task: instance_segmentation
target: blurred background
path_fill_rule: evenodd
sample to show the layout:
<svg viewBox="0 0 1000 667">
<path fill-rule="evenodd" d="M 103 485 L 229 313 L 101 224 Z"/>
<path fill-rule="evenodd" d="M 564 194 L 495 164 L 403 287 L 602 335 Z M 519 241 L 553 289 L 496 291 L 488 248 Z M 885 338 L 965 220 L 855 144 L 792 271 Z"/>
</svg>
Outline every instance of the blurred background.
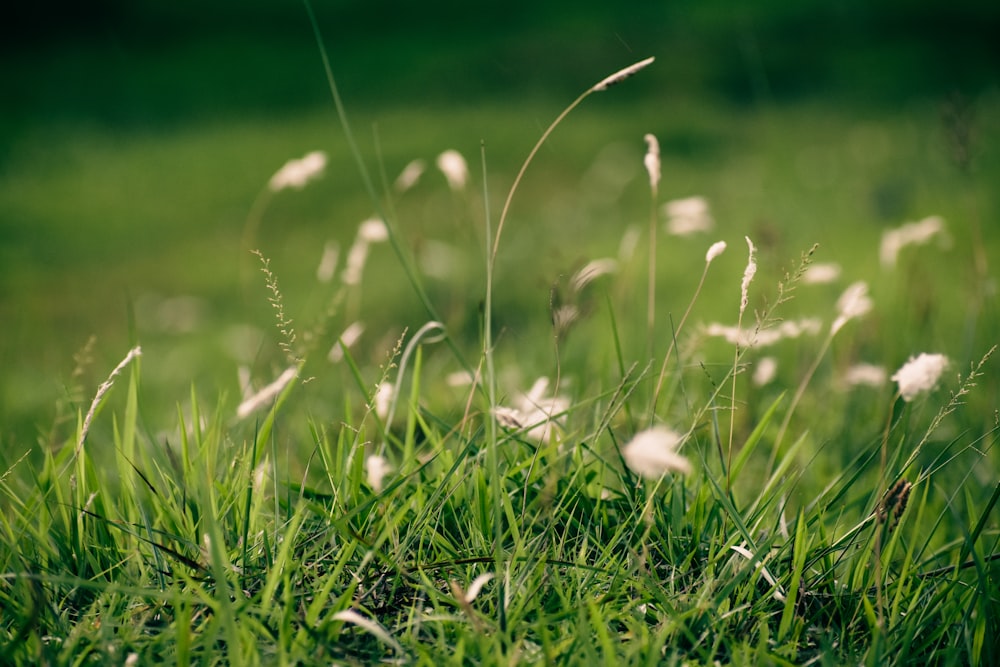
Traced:
<svg viewBox="0 0 1000 667">
<path fill-rule="evenodd" d="M 506 232 L 499 271 L 498 317 L 515 338 L 546 324 L 551 284 L 592 258 L 615 254 L 629 225 L 645 229 L 650 197 L 642 165 L 643 133 L 656 133 L 664 151 L 661 199 L 707 196 L 718 227 L 706 236 L 671 240 L 662 250 L 662 293 L 674 312 L 686 303 L 710 242 L 725 238 L 735 250 L 746 233 L 761 245 L 764 275 L 778 276 L 816 241 L 821 259 L 841 263 L 847 281 L 863 277 L 878 291 L 906 287 L 915 297 L 873 323 L 857 344 L 890 365 L 927 348 L 976 359 L 996 337 L 995 293 L 972 268 L 970 248 L 979 245 L 996 266 L 1000 122 L 1000 3 L 983 1 L 718 1 L 600 2 L 314 1 L 315 13 L 359 146 L 376 181 L 390 183 L 407 163 L 456 148 L 470 162 L 471 183 L 459 194 L 430 169 L 416 188 L 391 202 L 404 243 L 418 256 L 444 238 L 466 259 L 448 276 L 428 277 L 428 290 L 452 328 L 476 339 L 485 210 L 495 218 L 513 176 L 542 131 L 569 102 L 601 78 L 644 57 L 656 56 L 656 64 L 613 91 L 593 96 L 558 129 L 527 175 Z M 271 175 L 287 160 L 318 149 L 330 155 L 325 176 L 300 192 L 277 193 L 261 216 L 254 244 L 271 260 L 291 317 L 305 330 L 326 310 L 331 292 L 316 283 L 316 267 L 329 241 L 345 250 L 373 207 L 336 115 L 308 15 L 302 3 L 271 0 L 19 2 L 5 10 L 0 43 L 0 450 L 21 451 L 49 434 L 59 404 L 84 401 L 133 343 L 144 345 L 143 388 L 169 410 L 194 384 L 210 397 L 228 392 L 230 406 L 239 396 L 236 367 L 247 364 L 265 382 L 276 375 L 274 318 L 258 262 L 242 244 L 249 217 Z M 358 318 L 367 321 L 368 360 L 377 365 L 406 325 L 411 331 L 427 319 L 389 248 L 373 251 L 363 293 L 339 304 L 328 335 Z M 878 242 L 883 229 L 938 214 L 948 222 L 948 242 L 891 277 L 878 272 Z M 706 297 L 705 317 L 732 317 L 732 294 L 746 258 L 741 247 L 726 258 L 725 298 Z M 485 155 L 489 202 L 484 201 L 481 149 Z M 943 255 L 953 269 L 934 268 Z"/>
</svg>

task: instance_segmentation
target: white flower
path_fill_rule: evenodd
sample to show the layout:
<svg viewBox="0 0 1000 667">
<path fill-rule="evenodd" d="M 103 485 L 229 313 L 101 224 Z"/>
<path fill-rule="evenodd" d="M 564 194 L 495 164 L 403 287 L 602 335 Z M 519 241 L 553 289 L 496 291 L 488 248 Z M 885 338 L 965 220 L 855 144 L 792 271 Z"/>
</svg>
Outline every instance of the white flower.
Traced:
<svg viewBox="0 0 1000 667">
<path fill-rule="evenodd" d="M 449 149 L 443 152 L 437 157 L 436 164 L 438 168 L 445 176 L 450 188 L 455 191 L 464 189 L 469 177 L 469 173 L 466 161 L 462 155 L 456 150 Z"/>
<path fill-rule="evenodd" d="M 849 321 L 867 314 L 873 308 L 873 302 L 867 293 L 868 289 L 867 283 L 863 281 L 857 281 L 849 286 L 837 301 L 838 316 L 831 325 L 831 335 L 835 334 Z"/>
<path fill-rule="evenodd" d="M 911 357 L 890 379 L 898 383 L 900 394 L 905 401 L 910 402 L 920 393 L 929 391 L 935 387 L 948 364 L 948 358 L 940 354 L 922 353 L 916 357 Z"/>
<path fill-rule="evenodd" d="M 710 214 L 707 200 L 699 195 L 666 202 L 662 208 L 667 218 L 667 232 L 673 235 L 682 236 L 711 230 L 714 225 L 714 221 Z"/>
<path fill-rule="evenodd" d="M 392 467 L 385 458 L 379 455 L 372 455 L 366 458 L 365 464 L 368 483 L 376 493 L 381 493 L 383 486 L 383 481 L 386 475 L 392 471 Z"/>
<path fill-rule="evenodd" d="M 706 264 L 710 264 L 713 260 L 722 254 L 725 250 L 727 246 L 726 241 L 718 241 L 711 246 L 706 253 L 706 257 L 705 258 Z"/>
<path fill-rule="evenodd" d="M 656 479 L 669 472 L 676 472 L 686 474 L 691 473 L 691 466 L 688 460 L 676 452 L 682 442 L 682 436 L 667 427 L 655 427 L 638 433 L 623 449 L 622 455 L 629 468 L 637 474 L 649 479 Z"/>
<path fill-rule="evenodd" d="M 936 235 L 944 232 L 944 220 L 937 216 L 931 216 L 917 222 L 907 223 L 895 229 L 884 231 L 880 248 L 880 260 L 883 268 L 891 268 L 895 266 L 900 249 L 908 245 L 925 244 Z"/>
<path fill-rule="evenodd" d="M 558 441 L 561 435 L 560 428 L 565 421 L 565 413 L 570 406 L 569 399 L 561 396 L 545 397 L 549 382 L 548 378 L 540 377 L 534 384 L 527 394 L 520 396 L 515 402 L 515 407 L 497 406 L 492 412 L 498 423 L 507 428 L 518 430 L 526 429 L 524 436 L 541 444 L 548 444 L 554 438 Z"/>
<path fill-rule="evenodd" d="M 649 176 L 651 188 L 655 194 L 657 190 L 661 175 L 660 148 L 656 137 L 652 134 L 646 134 L 643 140 L 647 143 L 648 149 L 644 159 L 644 164 Z"/>
<path fill-rule="evenodd" d="M 389 237 L 387 228 L 384 222 L 380 219 L 372 218 L 364 221 L 360 224 L 357 233 L 357 239 L 362 240 L 370 244 L 374 243 L 387 241 Z"/>
<path fill-rule="evenodd" d="M 327 164 L 327 155 L 321 151 L 314 151 L 307 154 L 302 158 L 290 160 L 272 176 L 269 182 L 269 188 L 276 192 L 288 188 L 302 189 L 308 182 L 317 178 L 321 175 Z"/>
</svg>

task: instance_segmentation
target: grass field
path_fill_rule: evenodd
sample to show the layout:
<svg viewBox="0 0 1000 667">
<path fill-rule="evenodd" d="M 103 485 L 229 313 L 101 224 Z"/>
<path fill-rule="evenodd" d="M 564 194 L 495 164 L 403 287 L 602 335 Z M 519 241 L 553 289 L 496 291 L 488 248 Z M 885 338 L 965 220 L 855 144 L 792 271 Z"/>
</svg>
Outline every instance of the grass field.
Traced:
<svg viewBox="0 0 1000 667">
<path fill-rule="evenodd" d="M 752 106 L 707 95 L 680 95 L 656 85 L 658 61 L 611 89 L 592 92 L 536 144 L 573 98 L 633 59 L 588 74 L 569 92 L 421 104 L 374 99 L 339 116 L 331 104 L 142 126 L 17 117 L 0 178 L 3 397 L 0 432 L 0 661 L 4 664 L 996 664 L 1000 612 L 996 358 L 997 181 L 1000 97 L 994 87 L 968 97 L 913 96 L 899 107 L 761 98 Z M 691 235 L 672 234 L 668 201 L 704 196 L 713 222 Z M 318 149 L 327 162 L 301 189 L 268 187 L 281 165 Z M 450 181 L 434 161 L 449 148 L 465 157 L 466 181 Z M 660 178 L 652 188 L 647 133 L 658 138 Z M 396 178 L 415 159 L 425 166 L 417 183 L 402 188 Z"/>
</svg>

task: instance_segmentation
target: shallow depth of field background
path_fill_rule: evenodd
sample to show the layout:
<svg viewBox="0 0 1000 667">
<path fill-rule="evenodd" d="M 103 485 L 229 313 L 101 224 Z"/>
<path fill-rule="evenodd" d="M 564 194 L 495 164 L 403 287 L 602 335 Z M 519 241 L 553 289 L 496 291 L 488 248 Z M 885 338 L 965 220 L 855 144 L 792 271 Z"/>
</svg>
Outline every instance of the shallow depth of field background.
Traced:
<svg viewBox="0 0 1000 667">
<path fill-rule="evenodd" d="M 483 146 L 493 221 L 517 169 L 544 128 L 578 94 L 617 69 L 651 55 L 657 63 L 626 84 L 590 98 L 557 131 L 529 170 L 505 232 L 497 275 L 496 320 L 503 329 L 501 353 L 521 364 L 525 378 L 552 372 L 551 346 L 533 342 L 548 330 L 550 287 L 589 260 L 614 255 L 629 224 L 645 231 L 649 205 L 642 135 L 654 132 L 664 151 L 661 199 L 707 196 L 718 226 L 710 234 L 680 239 L 661 235 L 659 292 L 663 322 L 687 305 L 709 244 L 722 238 L 731 244 L 699 302 L 695 318 L 733 323 L 746 234 L 762 248 L 755 291 L 763 296 L 814 242 L 820 244 L 816 260 L 842 264 L 842 282 L 816 292 L 800 291 L 784 315 L 809 311 L 810 294 L 821 294 L 824 309 L 855 278 L 869 281 L 878 312 L 857 325 L 847 356 L 895 366 L 919 351 L 944 352 L 964 366 L 997 341 L 996 284 L 977 284 L 971 261 L 972 221 L 978 219 L 991 272 L 1000 264 L 997 229 L 1000 170 L 1000 49 L 1000 7 L 989 2 L 762 2 L 546 3 L 316 1 L 317 15 L 352 125 L 370 168 L 391 182 L 407 162 L 456 148 L 468 159 L 473 175 L 465 193 L 454 193 L 432 168 L 415 189 L 392 202 L 402 239 L 416 255 L 446 240 L 460 257 L 447 278 L 426 278 L 428 290 L 451 330 L 474 347 L 483 285 Z M 168 414 L 195 383 L 202 395 L 238 397 L 237 366 L 247 364 L 266 382 L 280 359 L 260 265 L 239 243 L 254 200 L 284 161 L 319 148 L 331 156 L 325 176 L 301 192 L 281 192 L 264 214 L 255 245 L 271 260 L 291 317 L 302 330 L 320 318 L 330 292 L 314 280 L 323 245 L 335 239 L 345 254 L 358 224 L 373 212 L 335 114 L 306 12 L 295 2 L 106 2 L 18 7 L 3 29 L 0 55 L 0 460 L 9 462 L 44 437 L 70 384 L 75 354 L 96 335 L 85 386 L 95 387 L 135 341 L 143 346 L 143 392 Z M 415 331 L 427 318 L 385 244 L 373 250 L 361 292 L 344 303 L 331 328 L 362 318 L 368 327 L 357 354 L 365 363 L 380 364 L 405 326 Z M 894 273 L 877 265 L 882 230 L 931 215 L 946 219 L 947 240 L 908 252 Z M 634 272 L 636 317 L 619 325 L 642 341 L 644 273 Z M 569 337 L 564 354 L 586 358 L 588 339 Z"/>
</svg>

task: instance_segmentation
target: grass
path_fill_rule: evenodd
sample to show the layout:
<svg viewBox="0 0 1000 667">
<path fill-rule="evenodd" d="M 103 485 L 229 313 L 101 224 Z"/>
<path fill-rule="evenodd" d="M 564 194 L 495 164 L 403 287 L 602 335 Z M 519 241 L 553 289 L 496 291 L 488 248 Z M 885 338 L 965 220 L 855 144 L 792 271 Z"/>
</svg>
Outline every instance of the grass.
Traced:
<svg viewBox="0 0 1000 667">
<path fill-rule="evenodd" d="M 271 168 L 334 135 L 331 115 L 311 117 L 261 158 L 239 144 L 261 133 L 257 122 L 97 153 L 87 139 L 67 149 L 98 160 L 138 193 L 152 187 L 158 173 L 129 170 L 150 149 L 165 174 L 179 174 L 195 155 L 222 153 L 217 164 L 240 165 L 221 196 L 203 164 L 170 187 L 223 212 L 221 228 L 186 246 L 199 220 L 161 218 L 174 229 L 142 240 L 130 263 L 108 269 L 127 219 L 96 241 L 106 255 L 79 258 L 82 237 L 53 241 L 47 251 L 104 287 L 155 261 L 160 290 L 203 298 L 197 328 L 179 329 L 163 299 L 135 300 L 131 325 L 82 350 L 38 446 L 22 429 L 3 443 L 0 662 L 14 664 L 373 664 L 709 664 L 992 664 L 997 662 L 997 395 L 989 353 L 995 341 L 995 296 L 971 263 L 977 209 L 984 230 L 996 212 L 986 185 L 950 166 L 944 147 L 892 118 L 858 122 L 813 107 L 748 118 L 709 106 L 663 119 L 657 108 L 616 106 L 617 88 L 588 98 L 522 163 L 560 108 L 547 108 L 488 142 L 467 189 L 453 193 L 431 170 L 411 193 L 383 195 L 383 186 L 415 154 L 429 160 L 453 138 L 469 159 L 478 153 L 476 134 L 499 118 L 490 111 L 468 112 L 465 128 L 410 109 L 381 115 L 376 141 L 353 135 L 376 196 L 357 196 L 363 181 L 329 177 L 356 169 L 345 145 L 332 146 L 325 181 L 272 198 L 257 236 L 267 271 L 232 247 Z M 659 136 L 664 160 L 661 193 L 706 193 L 719 224 L 714 237 L 658 239 L 655 337 L 647 332 L 647 255 L 618 253 L 628 223 L 645 230 L 650 204 L 640 141 L 647 131 Z M 361 221 L 381 207 L 397 251 L 375 244 L 360 286 L 315 283 L 320 244 L 335 236 L 345 257 L 356 230 L 349 224 L 314 233 L 310 224 L 337 215 Z M 843 372 L 862 360 L 896 371 L 910 356 L 924 351 L 948 354 L 952 364 L 935 389 L 903 402 L 892 382 L 844 390 Z M 624 464 L 621 447 L 652 423 L 681 432 L 693 473 L 644 479 Z M 907 247 L 894 271 L 879 268 L 877 246 L 883 228 L 929 212 L 945 215 L 952 246 Z M 36 194 L 6 183 L 2 201 L 54 222 L 74 213 L 69 203 L 108 181 L 81 182 L 69 169 L 34 187 L 56 187 L 39 213 Z M 735 323 L 752 331 L 809 316 L 822 320 L 818 335 L 739 347 L 705 335 L 704 322 Z M 827 336 L 841 291 L 854 280 L 868 281 L 875 309 Z M 231 370 L 245 364 L 258 391 L 293 367 L 254 414 L 237 418 L 245 397 Z M 450 243 L 456 268 L 442 281 L 413 258 L 443 238 Z M 576 290 L 570 278 L 587 260 L 616 256 L 619 270 Z M 797 274 L 815 260 L 840 262 L 844 276 L 834 285 L 806 285 Z M 326 357 L 342 330 L 360 318 L 367 331 L 337 365 Z M 549 390 L 502 424 L 491 415 L 515 405 L 539 375 L 550 378 Z M 747 263 L 745 235 L 759 247 L 747 312 L 740 313 L 740 281 Z M 750 379 L 766 355 L 778 361 L 777 378 L 760 386 Z M 550 311 L 564 305 L 577 307 L 580 319 L 554 331 Z M 704 252 L 719 237 L 730 245 L 704 274 Z M 550 437 L 536 438 L 529 416 L 554 419 Z M 418 331 L 432 316 L 444 324 L 445 340 Z M 50 307 L 66 309 L 93 288 L 85 284 Z M 457 371 L 480 375 L 477 384 L 455 387 L 447 377 Z M 392 467 L 382 480 L 368 473 L 377 453 Z M 377 404 L 378 385 L 395 386 L 388 412 Z M 20 261 L 7 276 L 35 277 L 33 261 Z M 996 265 L 995 241 L 986 238 L 988 268 Z M 413 125 L 440 129 L 414 139 Z M 988 152 L 979 169 L 996 173 Z M 717 131 L 713 114 L 733 123 Z"/>
</svg>

